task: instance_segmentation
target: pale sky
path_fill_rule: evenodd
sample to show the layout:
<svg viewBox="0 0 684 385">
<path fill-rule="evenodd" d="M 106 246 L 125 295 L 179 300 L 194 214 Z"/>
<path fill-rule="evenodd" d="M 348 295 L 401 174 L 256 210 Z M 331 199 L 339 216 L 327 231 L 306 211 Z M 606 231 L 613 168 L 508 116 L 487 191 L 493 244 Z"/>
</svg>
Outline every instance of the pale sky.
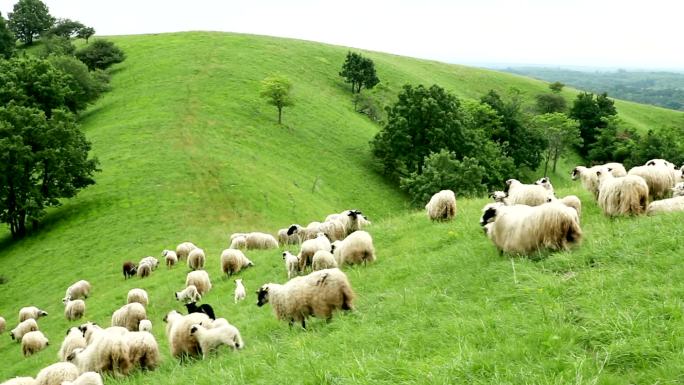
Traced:
<svg viewBox="0 0 684 385">
<path fill-rule="evenodd" d="M 455 63 L 473 64 L 498 63 L 561 65 L 600 67 L 684 69 L 684 53 L 682 49 L 684 0 L 655 0 L 645 1 L 623 0 L 433 0 L 411 1 L 401 0 L 293 1 L 261 0 L 241 1 L 221 0 L 44 0 L 53 16 L 74 19 L 95 28 L 98 35 L 117 35 L 197 30 L 238 32 L 297 38 Z M 6 18 L 16 0 L 0 0 L 0 11 Z"/>
</svg>

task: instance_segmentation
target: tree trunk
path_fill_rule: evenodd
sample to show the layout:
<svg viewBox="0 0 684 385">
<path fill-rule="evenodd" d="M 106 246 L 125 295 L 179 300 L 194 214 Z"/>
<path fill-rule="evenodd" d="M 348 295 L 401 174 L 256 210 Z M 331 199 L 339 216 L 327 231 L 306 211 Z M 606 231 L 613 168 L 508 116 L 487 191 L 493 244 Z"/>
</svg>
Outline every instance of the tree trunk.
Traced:
<svg viewBox="0 0 684 385">
<path fill-rule="evenodd" d="M 556 172 L 556 168 L 557 162 L 559 158 L 561 153 L 560 149 L 556 149 L 554 156 L 553 169 L 554 174 Z"/>
<path fill-rule="evenodd" d="M 543 175 L 546 176 L 547 176 L 548 165 L 551 157 L 551 153 L 552 151 L 553 150 L 549 149 L 546 156 L 545 163 L 544 171 Z"/>
<path fill-rule="evenodd" d="M 278 123 L 279 125 L 282 124 L 282 107 L 278 107 Z"/>
</svg>

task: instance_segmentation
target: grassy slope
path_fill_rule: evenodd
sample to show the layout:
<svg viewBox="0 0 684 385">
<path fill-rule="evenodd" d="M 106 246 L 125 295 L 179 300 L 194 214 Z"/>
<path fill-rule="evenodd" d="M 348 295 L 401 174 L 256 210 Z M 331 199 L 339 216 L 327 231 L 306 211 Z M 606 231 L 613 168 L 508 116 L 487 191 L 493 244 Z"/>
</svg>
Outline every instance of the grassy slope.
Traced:
<svg viewBox="0 0 684 385">
<path fill-rule="evenodd" d="M 123 303 L 128 289 L 139 286 L 149 291 L 153 302 L 148 310 L 166 362 L 158 372 L 135 375 L 122 383 L 212 383 L 216 379 L 246 383 L 302 382 L 309 383 L 451 383 L 455 382 L 544 383 L 588 382 L 597 377 L 600 383 L 650 382 L 679 379 L 684 343 L 676 331 L 682 328 L 680 297 L 684 286 L 671 278 L 681 273 L 676 256 L 682 252 L 677 216 L 610 221 L 600 216 L 587 196 L 575 186 L 563 191 L 580 194 L 585 202 L 584 227 L 587 241 L 577 252 L 556 254 L 538 263 L 516 259 L 517 285 L 512 280 L 510 261 L 498 256 L 476 225 L 483 199 L 459 202 L 459 219 L 453 224 L 431 225 L 418 213 L 403 213 L 404 199 L 367 168 L 372 163 L 366 147 L 376 128 L 352 112 L 346 87 L 336 75 L 346 49 L 299 41 L 229 34 L 193 33 L 114 38 L 130 56 L 113 78 L 113 91 L 102 98 L 84 117 L 84 126 L 103 165 L 96 185 L 51 214 L 43 232 L 19 243 L 0 243 L 0 275 L 10 278 L 0 291 L 0 311 L 13 327 L 18 307 L 34 304 L 52 313 L 39 323 L 53 343 L 48 350 L 26 360 L 4 334 L 0 342 L 0 378 L 32 374 L 53 361 L 67 323 L 61 315 L 63 289 L 76 279 L 87 278 L 96 286 L 88 304 L 88 318 L 107 325 L 110 313 Z M 346 270 L 358 294 L 357 311 L 328 325 L 314 321 L 308 333 L 275 321 L 270 309 L 256 309 L 253 292 L 262 282 L 285 280 L 278 251 L 247 253 L 258 266 L 242 274 L 251 297 L 238 305 L 231 304 L 233 282 L 219 278 L 218 256 L 230 231 L 257 229 L 272 231 L 291 222 L 308 222 L 348 207 L 359 207 L 371 216 L 380 261 L 372 267 Z M 187 269 L 159 270 L 150 279 L 122 281 L 119 270 L 122 261 L 157 253 L 183 240 L 192 240 L 209 252 L 208 269 L 216 287 L 205 299 L 241 329 L 249 347 L 238 354 L 222 353 L 207 361 L 178 366 L 168 355 L 161 319 L 166 310 L 178 307 L 170 293 L 181 288 Z M 369 52 L 389 93 L 405 83 L 438 83 L 465 97 L 476 97 L 493 87 L 502 91 L 513 86 L 530 95 L 545 90 L 543 83 L 505 74 Z M 275 111 L 257 98 L 260 79 L 276 71 L 288 75 L 296 86 L 297 106 L 285 112 L 286 130 L 274 125 Z M 621 115 L 645 128 L 679 119 L 682 114 L 618 102 Z"/>
</svg>

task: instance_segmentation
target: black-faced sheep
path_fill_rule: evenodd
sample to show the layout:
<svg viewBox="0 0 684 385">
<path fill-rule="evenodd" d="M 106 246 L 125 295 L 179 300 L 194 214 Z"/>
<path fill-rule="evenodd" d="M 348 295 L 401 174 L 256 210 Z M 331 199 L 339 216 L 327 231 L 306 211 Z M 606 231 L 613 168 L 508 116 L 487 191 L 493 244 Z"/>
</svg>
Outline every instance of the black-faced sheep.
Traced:
<svg viewBox="0 0 684 385">
<path fill-rule="evenodd" d="M 298 274 L 299 268 L 299 257 L 292 254 L 288 251 L 282 253 L 287 273 L 288 279 L 290 279 Z"/>
<path fill-rule="evenodd" d="M 488 196 L 491 198 L 496 202 L 505 203 L 506 193 L 502 191 L 494 191 Z"/>
<path fill-rule="evenodd" d="M 242 270 L 242 269 L 250 267 L 254 265 L 244 254 L 241 250 L 228 248 L 222 251 L 220 259 L 221 266 L 221 270 L 224 274 L 231 275 L 235 274 Z"/>
<path fill-rule="evenodd" d="M 246 296 L 246 290 L 242 282 L 242 279 L 237 279 L 234 281 L 236 285 L 234 293 L 234 302 L 236 303 L 240 300 L 244 300 Z"/>
<path fill-rule="evenodd" d="M 199 294 L 203 295 L 212 289 L 212 285 L 209 276 L 207 272 L 203 270 L 197 270 L 188 273 L 186 277 L 186 287 L 190 285 L 194 285 L 199 293 Z"/>
<path fill-rule="evenodd" d="M 147 319 L 146 311 L 144 306 L 137 302 L 132 302 L 121 307 L 113 313 L 112 318 L 111 325 L 123 327 L 130 331 L 137 331 L 139 328 L 139 322 L 144 319 Z"/>
<path fill-rule="evenodd" d="M 73 381 L 65 381 L 60 385 L 103 385 L 103 381 L 101 375 L 95 372 L 83 372 L 78 378 Z"/>
<path fill-rule="evenodd" d="M 60 385 L 65 381 L 72 381 L 79 377 L 79 369 L 74 364 L 66 362 L 60 362 L 47 366 L 40 371 L 36 377 L 36 385 Z"/>
<path fill-rule="evenodd" d="M 21 342 L 23 355 L 26 357 L 36 353 L 44 349 L 49 345 L 49 341 L 41 331 L 33 331 L 25 334 L 22 338 Z"/>
<path fill-rule="evenodd" d="M 293 224 L 288 227 L 281 229 L 277 232 L 279 242 L 281 246 L 292 244 L 298 244 L 302 242 L 299 236 L 298 231 L 302 229 L 301 225 Z"/>
<path fill-rule="evenodd" d="M 127 261 L 123 263 L 122 269 L 125 280 L 126 279 L 136 275 L 137 271 L 137 266 L 131 261 Z"/>
<path fill-rule="evenodd" d="M 186 288 L 179 292 L 176 292 L 175 295 L 176 300 L 181 301 L 185 301 L 196 302 L 201 300 L 202 296 L 198 291 L 195 285 L 191 284 L 186 287 Z"/>
<path fill-rule="evenodd" d="M 189 332 L 193 324 L 209 323 L 211 321 L 207 315 L 203 313 L 192 313 L 184 316 L 175 311 L 170 311 L 164 318 L 164 322 L 167 322 L 166 334 L 169 341 L 169 346 L 173 357 L 179 358 L 183 356 L 199 356 L 201 353 L 201 348 L 195 336 Z"/>
<path fill-rule="evenodd" d="M 648 187 L 648 191 L 649 195 L 652 200 L 667 198 L 671 194 L 671 189 L 675 184 L 675 178 L 674 171 L 664 166 L 638 166 L 630 169 L 628 173 L 629 176 L 639 176 L 643 179 Z"/>
<path fill-rule="evenodd" d="M 67 360 L 77 366 L 80 372 L 94 371 L 99 373 L 110 372 L 118 376 L 127 375 L 131 367 L 131 363 L 129 355 L 129 347 L 125 337 L 127 333 L 126 328 L 115 327 L 102 329 L 92 323 L 88 323 L 80 326 L 83 332 L 88 345 L 84 348 L 76 348 L 67 356 Z"/>
<path fill-rule="evenodd" d="M 84 301 L 80 299 L 68 301 L 65 305 L 64 315 L 67 320 L 71 321 L 79 319 L 83 316 L 86 310 L 86 306 Z"/>
<path fill-rule="evenodd" d="M 536 183 L 533 184 L 539 185 L 543 187 L 552 194 L 554 194 L 554 189 L 552 184 L 549 178 L 548 177 L 544 177 L 534 182 Z"/>
<path fill-rule="evenodd" d="M 442 190 L 439 192 L 434 194 L 426 205 L 425 207 L 428 218 L 434 221 L 448 221 L 454 218 L 456 214 L 456 200 L 454 192 L 450 190 Z"/>
<path fill-rule="evenodd" d="M 124 338 L 129 348 L 129 358 L 132 366 L 138 366 L 143 369 L 149 370 L 153 370 L 159 366 L 160 362 L 160 354 L 157 342 L 153 335 L 151 333 L 144 331 L 135 331 L 124 334 Z"/>
<path fill-rule="evenodd" d="M 611 173 L 604 169 L 596 172 L 599 182 L 599 188 L 598 205 L 606 216 L 631 215 L 638 215 L 643 213 L 647 206 L 649 193 L 649 187 L 642 177 L 634 175 L 629 175 L 617 178 L 613 177 Z"/>
<path fill-rule="evenodd" d="M 533 184 L 523 184 L 519 181 L 515 179 L 510 179 L 506 181 L 506 187 L 505 191 L 507 195 L 506 201 L 508 205 L 522 204 L 523 205 L 535 206 L 540 205 L 546 202 L 550 194 L 552 195 L 544 186 Z"/>
<path fill-rule="evenodd" d="M 162 251 L 162 257 L 164 257 L 167 268 L 170 268 L 175 265 L 178 261 L 178 257 L 175 251 L 171 250 L 166 250 L 166 249 Z"/>
<path fill-rule="evenodd" d="M 372 237 L 365 231 L 355 231 L 342 241 L 336 241 L 331 246 L 337 265 L 341 267 L 345 264 L 358 264 L 376 261 L 375 251 L 373 245 Z"/>
<path fill-rule="evenodd" d="M 60 347 L 58 354 L 60 361 L 67 361 L 67 357 L 77 348 L 85 348 L 87 345 L 85 337 L 83 336 L 83 332 L 77 327 L 72 327 L 68 329 L 67 334 Z"/>
<path fill-rule="evenodd" d="M 202 270 L 204 267 L 206 258 L 204 250 L 200 248 L 194 248 L 189 254 L 187 260 L 187 264 L 189 269 L 194 270 Z"/>
<path fill-rule="evenodd" d="M 178 260 L 182 260 L 187 258 L 189 254 L 193 249 L 198 248 L 193 243 L 189 242 L 184 242 L 180 244 L 179 244 L 176 249 L 176 253 Z"/>
<path fill-rule="evenodd" d="M 307 266 L 311 266 L 313 255 L 319 250 L 332 250 L 330 240 L 326 237 L 324 233 L 318 233 L 316 238 L 307 240 L 302 243 L 299 255 L 298 254 L 299 262 L 299 268 L 300 272 L 303 272 Z"/>
<path fill-rule="evenodd" d="M 234 326 L 229 324 L 213 328 L 206 328 L 200 324 L 193 324 L 191 327 L 190 332 L 197 340 L 200 346 L 201 351 L 204 359 L 213 351 L 217 350 L 221 345 L 225 345 L 235 349 L 240 349 L 244 347 L 244 345 L 238 329 Z"/>
<path fill-rule="evenodd" d="M 63 303 L 70 301 L 68 300 L 81 299 L 87 299 L 91 289 L 91 286 L 89 282 L 85 280 L 80 280 L 75 283 L 67 288 L 65 296 Z"/>
<path fill-rule="evenodd" d="M 210 319 L 215 320 L 215 316 L 214 311 L 211 305 L 205 303 L 200 305 L 201 306 L 197 306 L 195 302 L 189 302 L 191 303 L 186 303 L 185 306 L 189 314 L 194 313 L 203 313 L 207 315 Z"/>
<path fill-rule="evenodd" d="M 129 304 L 135 302 L 142 304 L 143 306 L 147 306 L 149 302 L 148 296 L 147 292 L 143 289 L 137 288 L 136 288 L 129 290 L 129 291 L 127 295 L 127 303 Z"/>
<path fill-rule="evenodd" d="M 337 263 L 332 253 L 326 250 L 319 250 L 313 255 L 312 266 L 312 270 L 316 271 L 325 269 L 336 268 L 338 267 Z"/>
<path fill-rule="evenodd" d="M 340 269 L 326 269 L 313 272 L 308 275 L 294 278 L 284 284 L 269 283 L 264 285 L 257 291 L 258 299 L 257 305 L 261 307 L 267 303 L 271 303 L 276 317 L 281 320 L 287 320 L 291 325 L 295 322 L 301 322 L 302 328 L 306 327 L 305 321 L 310 316 L 324 318 L 328 320 L 332 318 L 333 311 L 340 309 L 345 310 L 353 310 L 354 292 L 345 274 Z"/>
<path fill-rule="evenodd" d="M 20 309 L 19 314 L 19 323 L 27 319 L 35 319 L 37 320 L 41 317 L 49 315 L 47 312 L 40 309 L 34 306 L 24 307 Z"/>
<path fill-rule="evenodd" d="M 22 338 L 26 333 L 39 330 L 38 326 L 35 319 L 30 318 L 19 323 L 15 328 L 10 331 L 10 337 L 18 342 L 20 342 Z"/>
</svg>

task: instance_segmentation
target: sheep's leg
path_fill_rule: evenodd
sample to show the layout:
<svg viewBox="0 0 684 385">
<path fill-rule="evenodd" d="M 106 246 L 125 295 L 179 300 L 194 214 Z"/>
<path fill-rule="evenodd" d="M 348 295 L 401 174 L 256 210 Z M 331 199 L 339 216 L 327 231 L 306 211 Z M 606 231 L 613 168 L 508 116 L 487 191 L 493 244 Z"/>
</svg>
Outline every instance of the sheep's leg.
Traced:
<svg viewBox="0 0 684 385">
<path fill-rule="evenodd" d="M 305 319 L 302 319 L 301 324 L 302 322 L 302 328 L 305 329 L 306 329 L 306 326 Z"/>
</svg>

